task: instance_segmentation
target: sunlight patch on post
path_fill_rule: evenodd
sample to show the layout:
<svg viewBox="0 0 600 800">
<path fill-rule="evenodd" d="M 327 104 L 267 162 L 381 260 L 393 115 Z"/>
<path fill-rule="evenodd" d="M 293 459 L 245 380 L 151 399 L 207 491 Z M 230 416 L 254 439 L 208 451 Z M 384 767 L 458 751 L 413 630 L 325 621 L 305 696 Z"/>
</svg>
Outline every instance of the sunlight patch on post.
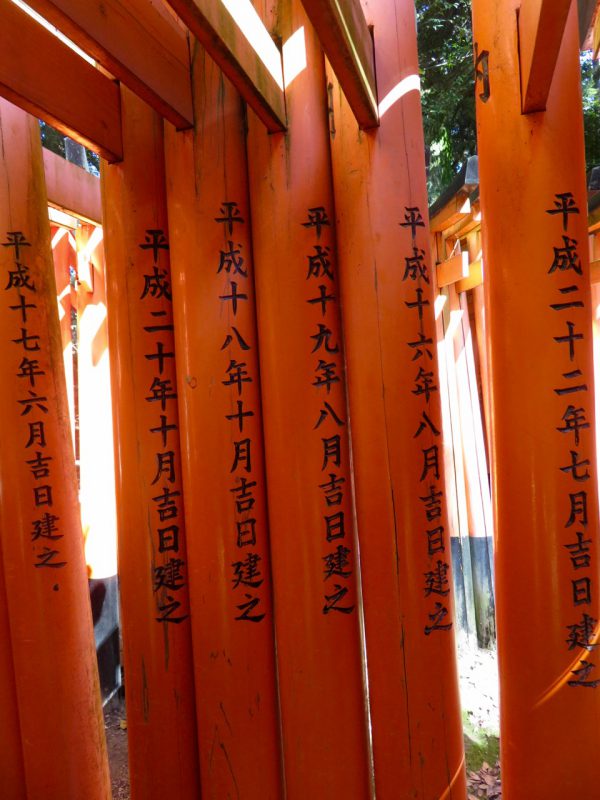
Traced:
<svg viewBox="0 0 600 800">
<path fill-rule="evenodd" d="M 307 66 L 305 35 L 304 26 L 296 30 L 283 45 L 283 63 L 285 87 L 287 89 L 292 82 Z"/>
<path fill-rule="evenodd" d="M 442 312 L 446 302 L 447 298 L 445 295 L 441 294 L 435 298 L 434 305 L 434 309 L 435 317 L 436 321 L 440 316 Z"/>
<path fill-rule="evenodd" d="M 103 239 L 103 228 L 97 225 L 94 229 L 82 251 L 82 255 L 87 261 L 91 261 L 91 256 L 96 248 Z"/>
<path fill-rule="evenodd" d="M 49 205 L 48 210 L 49 221 L 54 224 L 61 226 L 61 230 L 70 229 L 76 229 L 78 222 L 77 218 L 59 209 Z M 62 235 L 55 241 L 59 242 Z M 55 248 L 54 240 L 51 247 Z"/>
<path fill-rule="evenodd" d="M 249 0 L 220 0 L 230 14 L 279 87 L 283 91 L 283 79 L 281 59 L 281 55 L 260 17 Z"/>
<path fill-rule="evenodd" d="M 58 244 L 64 236 L 68 234 L 67 228 L 63 227 L 59 227 L 53 237 L 51 241 L 51 246 L 53 250 Z"/>
<path fill-rule="evenodd" d="M 382 100 L 379 105 L 379 115 L 380 119 L 394 104 L 400 100 L 411 91 L 416 91 L 420 92 L 420 77 L 416 74 L 412 74 L 401 80 Z"/>
</svg>

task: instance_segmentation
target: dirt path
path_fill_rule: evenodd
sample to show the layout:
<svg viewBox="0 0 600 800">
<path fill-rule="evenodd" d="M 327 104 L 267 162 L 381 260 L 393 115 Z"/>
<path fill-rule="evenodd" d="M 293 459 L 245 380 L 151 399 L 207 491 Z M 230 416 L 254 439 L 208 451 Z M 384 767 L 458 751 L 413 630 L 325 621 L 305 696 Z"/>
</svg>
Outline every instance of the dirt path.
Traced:
<svg viewBox="0 0 600 800">
<path fill-rule="evenodd" d="M 502 796 L 498 758 L 499 717 L 497 669 L 495 652 L 461 648 L 459 652 L 459 669 L 467 767 L 468 800 L 501 800 Z M 115 697 L 105 708 L 105 725 L 111 773 L 113 800 L 129 800 L 130 796 L 127 754 L 127 737 L 125 704 Z"/>
</svg>

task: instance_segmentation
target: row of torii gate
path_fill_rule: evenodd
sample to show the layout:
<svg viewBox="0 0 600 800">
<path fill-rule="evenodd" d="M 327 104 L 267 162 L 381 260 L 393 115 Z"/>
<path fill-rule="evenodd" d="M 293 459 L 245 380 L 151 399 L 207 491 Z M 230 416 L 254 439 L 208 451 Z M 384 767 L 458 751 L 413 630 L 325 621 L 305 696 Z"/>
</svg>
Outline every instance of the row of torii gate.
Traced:
<svg viewBox="0 0 600 800">
<path fill-rule="evenodd" d="M 248 3 L 172 0 L 167 4 L 52 0 L 31 3 L 104 67 L 89 66 L 12 4 L 1 0 L 2 95 L 97 149 L 107 158 L 102 174 L 116 449 L 120 576 L 132 798 L 323 798 L 466 798 L 465 774 L 455 658 L 449 537 L 444 500 L 441 430 L 414 9 L 410 0 L 256 2 L 252 40 L 265 56 L 261 61 L 231 17 Z M 501 689 L 502 781 L 507 799 L 598 797 L 596 758 L 600 741 L 598 566 L 591 317 L 576 3 L 538 0 L 473 1 L 479 159 L 491 378 L 498 646 Z M 3 334 L 0 478 L 0 784 L 4 800 L 108 800 L 110 789 L 76 496 L 37 121 L 3 99 L 0 108 L 1 329 Z M 53 69 L 69 70 L 57 87 Z"/>
</svg>

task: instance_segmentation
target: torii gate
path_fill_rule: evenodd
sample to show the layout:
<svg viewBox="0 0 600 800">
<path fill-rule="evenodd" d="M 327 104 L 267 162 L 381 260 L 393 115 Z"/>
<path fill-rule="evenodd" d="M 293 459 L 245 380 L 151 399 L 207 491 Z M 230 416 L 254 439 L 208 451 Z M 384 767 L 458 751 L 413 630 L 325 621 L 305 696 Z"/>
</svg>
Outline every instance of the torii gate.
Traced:
<svg viewBox="0 0 600 800">
<path fill-rule="evenodd" d="M 34 0 L 29 4 L 97 61 L 90 65 L 8 0 L 0 0 L 0 91 L 5 98 L 102 154 L 115 412 L 123 620 L 133 797 L 280 798 L 464 798 L 466 792 L 454 649 L 449 546 L 441 458 L 441 430 L 414 11 L 411 0 L 281 0 L 277 3 L 203 0 Z M 532 189 L 540 219 L 535 241 L 510 238 L 520 219 L 506 214 L 529 189 L 524 167 L 503 203 L 494 146 L 526 161 L 529 146 L 517 150 L 517 127 L 531 110 L 544 149 L 539 174 L 555 156 L 554 130 L 579 117 L 574 4 L 524 0 L 504 0 L 492 14 L 475 0 L 482 204 L 489 202 L 486 261 L 490 315 L 498 551 L 498 633 L 502 685 L 503 767 L 511 798 L 532 797 L 542 784 L 545 797 L 594 796 L 598 706 L 593 659 L 597 633 L 597 498 L 592 474 L 593 390 L 586 253 L 576 250 L 584 207 L 581 126 L 561 167 L 565 185 Z M 3 370 L 0 536 L 4 579 L 0 586 L 0 629 L 12 650 L 0 678 L 7 714 L 0 730 L 2 750 L 16 754 L 1 776 L 7 798 L 107 798 L 109 794 L 91 642 L 83 630 L 85 589 L 68 463 L 59 488 L 39 481 L 50 457 L 68 462 L 67 423 L 56 358 L 39 149 L 31 119 L 3 101 L 0 120 L 4 155 L 0 267 L 6 288 L 0 318 L 8 348 Z M 549 346 L 542 377 L 561 379 L 557 345 L 567 348 L 566 397 L 583 386 L 588 404 L 567 400 L 580 422 L 558 414 L 564 384 L 537 386 L 535 360 Z M 525 730 L 537 742 L 550 734 L 565 757 L 547 761 L 519 738 Z M 527 318 L 511 309 L 545 301 L 542 280 L 552 302 L 531 317 L 546 338 L 530 342 Z M 52 736 L 57 681 L 65 681 L 61 736 Z M 516 270 L 536 246 L 541 272 Z M 34 444 L 39 465 L 15 459 Z M 514 379 L 515 348 L 522 362 L 523 384 Z M 566 311 L 566 333 L 551 326 Z M 541 250 L 556 241 L 554 263 Z M 45 505 L 45 540 L 37 513 Z M 519 527 L 509 512 L 519 503 Z"/>
</svg>

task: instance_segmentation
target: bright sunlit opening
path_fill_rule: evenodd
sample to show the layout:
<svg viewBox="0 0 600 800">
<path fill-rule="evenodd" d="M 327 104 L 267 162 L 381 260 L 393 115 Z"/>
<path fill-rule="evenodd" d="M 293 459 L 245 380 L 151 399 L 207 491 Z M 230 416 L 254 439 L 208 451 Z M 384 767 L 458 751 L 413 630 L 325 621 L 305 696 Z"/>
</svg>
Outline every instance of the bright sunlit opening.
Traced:
<svg viewBox="0 0 600 800">
<path fill-rule="evenodd" d="M 379 105 L 379 117 L 382 118 L 385 113 L 397 102 L 412 91 L 416 91 L 420 92 L 420 77 L 416 74 L 412 74 L 400 81 L 382 100 Z"/>
<path fill-rule="evenodd" d="M 283 78 L 280 52 L 271 37 L 260 17 L 249 0 L 220 0 L 232 17 L 279 87 L 283 90 Z"/>
<path fill-rule="evenodd" d="M 463 312 L 462 310 L 452 310 L 450 313 L 450 318 L 447 330 L 446 329 L 445 338 L 448 340 L 452 340 L 454 336 L 462 322 Z"/>
<path fill-rule="evenodd" d="M 439 319 L 445 305 L 447 299 L 445 295 L 438 295 L 435 299 L 434 306 L 435 320 Z"/>
<path fill-rule="evenodd" d="M 49 31 L 86 61 L 94 66 L 96 62 L 82 50 L 73 42 L 61 33 L 57 28 L 52 25 L 42 16 L 31 8 L 21 0 L 12 0 L 12 2 L 20 8 L 46 29 Z"/>
<path fill-rule="evenodd" d="M 305 35 L 304 27 L 300 27 L 283 45 L 283 65 L 285 86 L 286 90 L 292 82 L 307 66 Z"/>
</svg>

